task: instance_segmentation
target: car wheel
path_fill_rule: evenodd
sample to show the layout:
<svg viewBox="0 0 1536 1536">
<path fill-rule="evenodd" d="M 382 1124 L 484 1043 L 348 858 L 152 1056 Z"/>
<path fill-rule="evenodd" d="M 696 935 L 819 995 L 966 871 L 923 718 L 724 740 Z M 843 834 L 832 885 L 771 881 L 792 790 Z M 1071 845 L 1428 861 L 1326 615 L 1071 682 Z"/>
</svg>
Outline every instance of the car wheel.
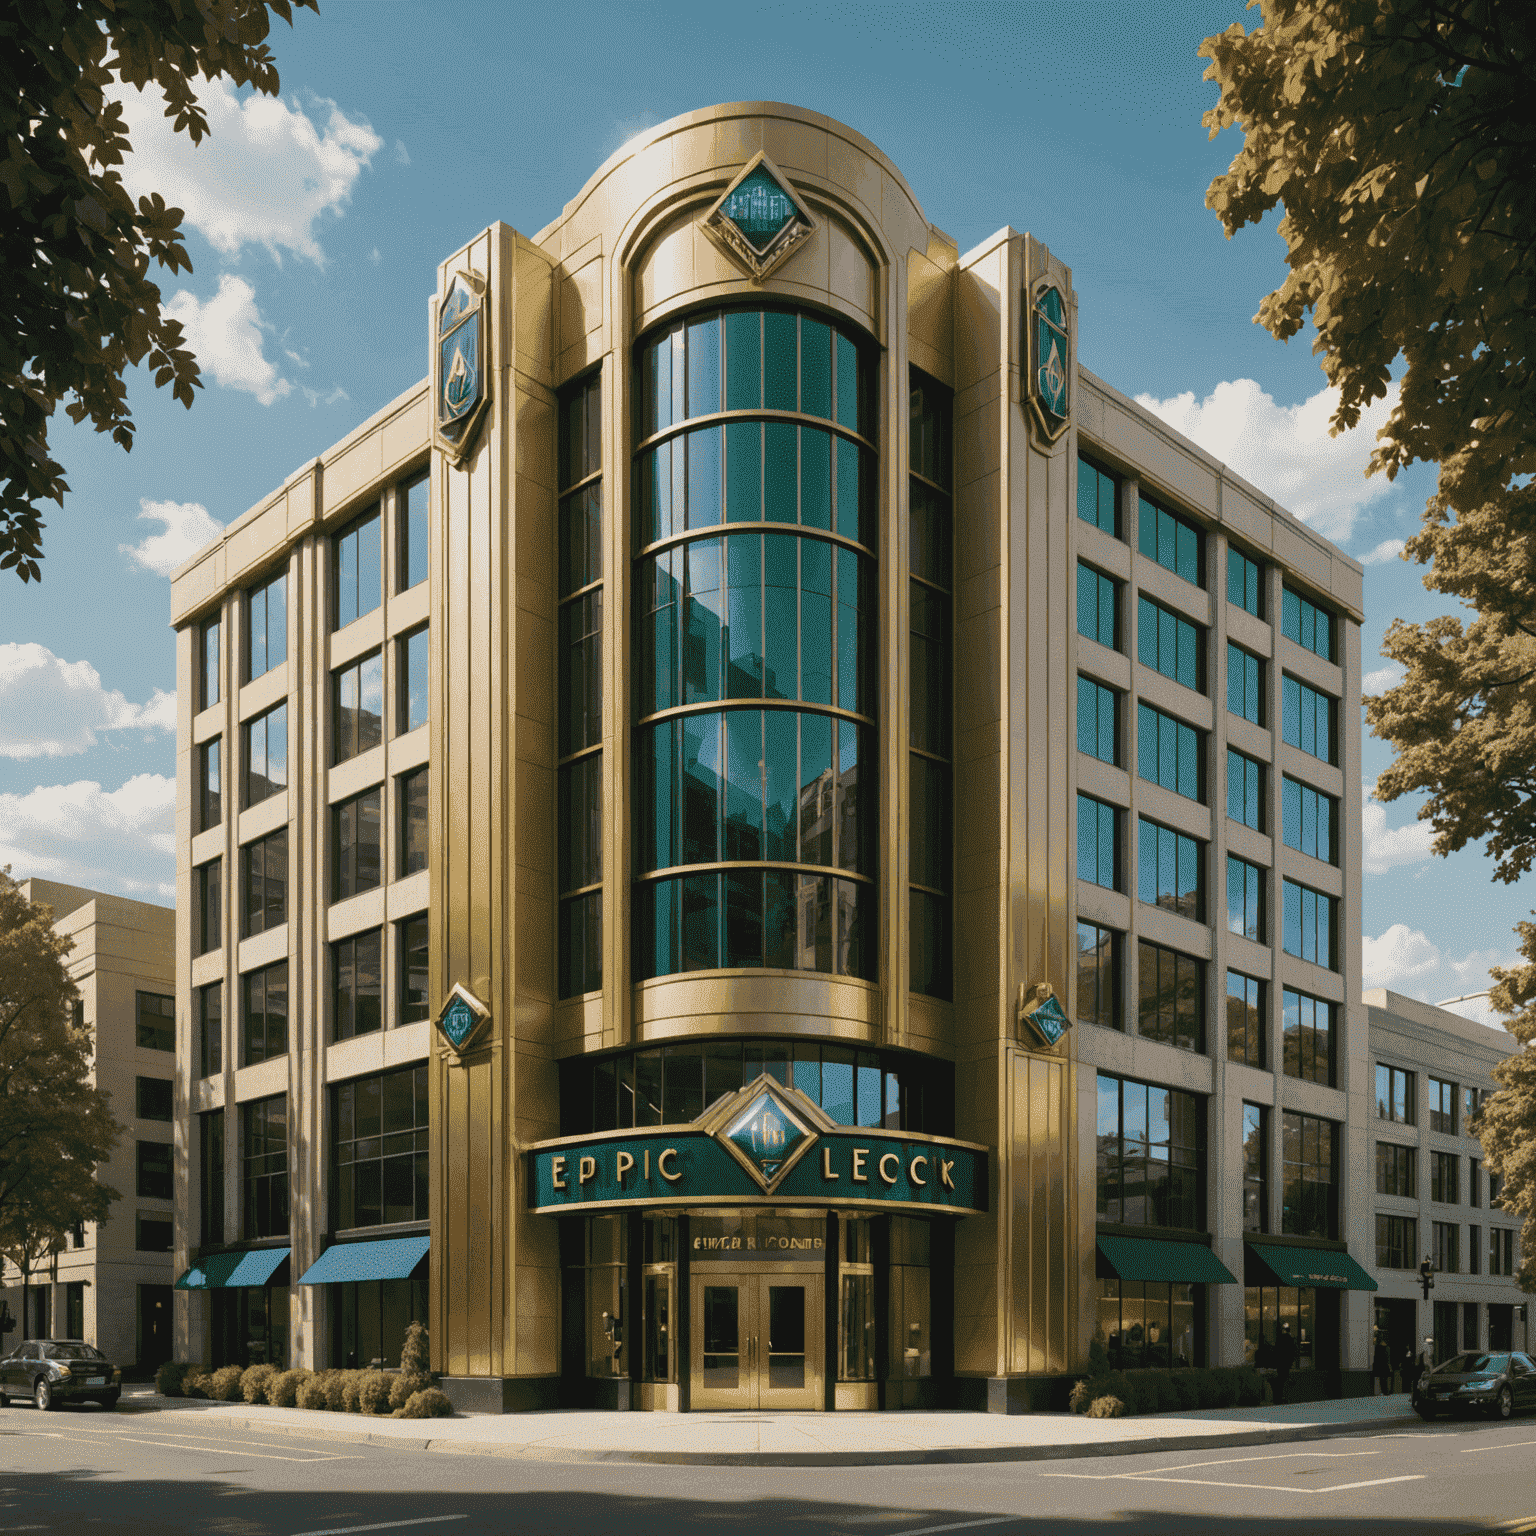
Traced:
<svg viewBox="0 0 1536 1536">
<path fill-rule="evenodd" d="M 46 1377 L 40 1377 L 34 1384 L 34 1404 L 38 1411 L 43 1412 L 51 1411 L 55 1405 L 51 1385 Z"/>
<path fill-rule="evenodd" d="M 1510 1388 L 1506 1385 L 1500 1392 L 1496 1401 L 1494 1411 L 1497 1417 L 1504 1419 L 1511 1417 L 1513 1410 L 1513 1400 Z"/>
<path fill-rule="evenodd" d="M 99 1399 L 101 1406 L 108 1411 L 112 1411 L 117 1408 L 119 1399 L 119 1394 L 113 1393 Z"/>
<path fill-rule="evenodd" d="M 8 1408 L 10 1401 L 9 1397 L 4 1391 L 0 1391 L 0 1408 Z"/>
</svg>

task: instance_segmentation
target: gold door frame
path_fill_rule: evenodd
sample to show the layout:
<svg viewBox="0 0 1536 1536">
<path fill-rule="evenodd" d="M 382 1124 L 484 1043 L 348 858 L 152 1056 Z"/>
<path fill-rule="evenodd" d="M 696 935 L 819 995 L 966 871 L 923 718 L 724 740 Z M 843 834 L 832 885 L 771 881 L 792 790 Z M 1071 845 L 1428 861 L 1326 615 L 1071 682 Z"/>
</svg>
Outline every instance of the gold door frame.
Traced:
<svg viewBox="0 0 1536 1536">
<path fill-rule="evenodd" d="M 690 1267 L 690 1408 L 705 1411 L 769 1410 L 822 1411 L 827 1366 L 824 1321 L 824 1274 L 820 1267 L 794 1263 L 757 1262 L 750 1265 L 702 1264 Z M 805 1291 L 805 1386 L 801 1389 L 782 1389 L 775 1395 L 768 1386 L 768 1349 L 767 1292 L 774 1279 L 800 1281 Z M 706 1285 L 733 1285 L 750 1303 L 744 1307 L 738 1303 L 738 1352 L 740 1385 L 733 1401 L 711 1401 L 726 1395 L 718 1389 L 712 1391 L 703 1385 L 703 1296 Z"/>
</svg>

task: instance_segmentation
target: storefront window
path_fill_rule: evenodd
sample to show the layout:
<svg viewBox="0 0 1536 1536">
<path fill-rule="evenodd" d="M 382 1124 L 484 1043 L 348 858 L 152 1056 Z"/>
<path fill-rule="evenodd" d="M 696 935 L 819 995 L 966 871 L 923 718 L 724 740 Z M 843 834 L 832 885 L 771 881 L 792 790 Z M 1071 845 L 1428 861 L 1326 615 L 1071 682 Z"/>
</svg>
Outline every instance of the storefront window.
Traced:
<svg viewBox="0 0 1536 1536">
<path fill-rule="evenodd" d="M 332 1359 L 337 1367 L 399 1369 L 404 1336 L 411 1322 L 428 1323 L 428 1283 L 424 1273 L 413 1278 L 334 1284 L 326 1287 L 333 1310 Z"/>
<path fill-rule="evenodd" d="M 1178 1283 L 1128 1282 L 1109 1277 L 1098 1280 L 1096 1340 L 1104 1344 L 1113 1370 L 1148 1367 L 1169 1368 L 1204 1364 L 1203 1322 L 1205 1301 L 1204 1286 Z"/>
<path fill-rule="evenodd" d="M 597 1378 L 618 1378 L 628 1375 L 623 1298 L 627 1249 L 627 1224 L 624 1216 L 597 1216 L 590 1219 L 587 1228 L 586 1300 L 587 1304 L 587 1376 Z"/>
<path fill-rule="evenodd" d="M 1272 1369 L 1278 1364 L 1275 1350 L 1280 1331 L 1287 1328 L 1296 1345 L 1295 1370 L 1310 1370 L 1318 1367 L 1317 1332 L 1319 1291 L 1314 1288 L 1268 1287 L 1245 1287 L 1245 1362 L 1261 1369 Z"/>
<path fill-rule="evenodd" d="M 889 1373 L 894 1377 L 913 1379 L 932 1375 L 932 1325 L 930 1303 L 930 1227 L 925 1220 L 894 1216 L 890 1220 L 891 1249 L 889 1335 L 890 1343 Z"/>
<path fill-rule="evenodd" d="M 872 1260 L 871 1223 L 868 1217 L 842 1217 L 841 1222 L 842 1246 L 840 1272 L 838 1378 L 844 1381 L 873 1381 L 876 1375 L 875 1275 Z"/>
</svg>

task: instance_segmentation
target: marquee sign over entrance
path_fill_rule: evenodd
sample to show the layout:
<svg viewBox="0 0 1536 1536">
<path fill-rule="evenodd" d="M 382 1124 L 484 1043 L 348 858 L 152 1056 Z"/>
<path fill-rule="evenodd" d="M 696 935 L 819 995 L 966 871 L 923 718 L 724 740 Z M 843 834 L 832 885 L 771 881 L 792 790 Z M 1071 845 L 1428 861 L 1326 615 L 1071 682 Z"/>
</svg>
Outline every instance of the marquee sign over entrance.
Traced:
<svg viewBox="0 0 1536 1536">
<path fill-rule="evenodd" d="M 947 1138 L 837 1125 L 806 1096 L 767 1075 L 720 1101 L 692 1124 L 594 1134 L 539 1143 L 528 1150 L 529 1204 L 539 1214 L 643 1205 L 647 1207 L 776 1204 L 827 1206 L 899 1206 L 963 1214 L 987 1209 L 988 1149 Z"/>
</svg>

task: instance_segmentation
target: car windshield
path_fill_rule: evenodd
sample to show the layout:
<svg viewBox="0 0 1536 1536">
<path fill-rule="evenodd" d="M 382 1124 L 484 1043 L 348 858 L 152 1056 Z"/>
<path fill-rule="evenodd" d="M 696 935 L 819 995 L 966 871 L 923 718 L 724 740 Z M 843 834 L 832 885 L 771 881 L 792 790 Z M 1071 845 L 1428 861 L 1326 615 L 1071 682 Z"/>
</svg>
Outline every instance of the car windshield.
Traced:
<svg viewBox="0 0 1536 1536">
<path fill-rule="evenodd" d="M 1448 1374 L 1502 1374 L 1508 1369 L 1510 1355 L 1501 1353 L 1467 1353 L 1448 1360 L 1440 1369 Z"/>
<path fill-rule="evenodd" d="M 104 1361 L 106 1357 L 93 1347 L 85 1343 L 71 1342 L 49 1343 L 42 1346 L 43 1358 L 64 1361 L 78 1360 L 87 1361 Z"/>
</svg>

